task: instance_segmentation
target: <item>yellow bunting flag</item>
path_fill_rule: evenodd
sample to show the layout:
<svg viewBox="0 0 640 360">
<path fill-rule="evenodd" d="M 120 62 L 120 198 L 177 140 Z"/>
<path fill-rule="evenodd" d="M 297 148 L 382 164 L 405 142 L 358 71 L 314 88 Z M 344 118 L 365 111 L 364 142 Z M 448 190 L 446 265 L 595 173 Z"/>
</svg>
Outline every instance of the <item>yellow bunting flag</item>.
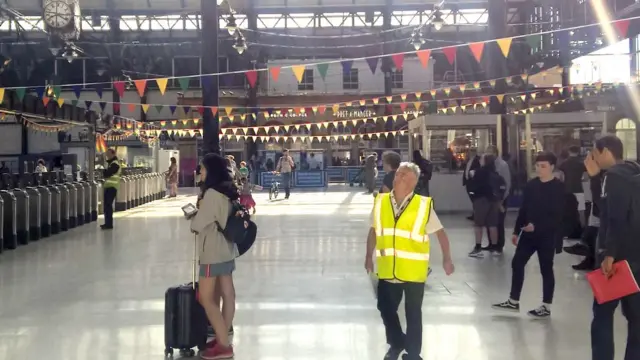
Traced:
<svg viewBox="0 0 640 360">
<path fill-rule="evenodd" d="M 372 100 L 374 105 L 378 105 L 379 103 L 379 98 L 373 98 Z"/>
<path fill-rule="evenodd" d="M 150 106 L 149 104 L 141 104 L 141 107 L 144 113 L 146 114 Z"/>
<path fill-rule="evenodd" d="M 227 116 L 231 116 L 232 114 L 233 108 L 231 107 L 225 107 L 225 111 L 227 115 Z"/>
<path fill-rule="evenodd" d="M 422 92 L 415 92 L 415 96 L 417 100 L 420 100 L 422 96 Z"/>
<path fill-rule="evenodd" d="M 64 103 L 64 99 L 62 98 L 58 98 L 57 101 L 59 107 L 63 107 L 62 106 Z"/>
<path fill-rule="evenodd" d="M 159 79 L 155 79 L 159 89 L 162 95 L 166 94 L 165 93 L 168 81 L 168 78 L 157 78 Z"/>
<path fill-rule="evenodd" d="M 4 101 L 5 90 L 4 88 L 0 88 L 0 103 L 3 103 Z"/>
<path fill-rule="evenodd" d="M 437 90 L 431 90 L 430 93 L 431 97 L 434 98 L 435 98 L 436 94 L 437 94 Z"/>
<path fill-rule="evenodd" d="M 418 110 L 419 110 L 422 104 L 423 103 L 419 101 L 415 101 L 417 102 L 414 102 L 415 109 Z"/>
<path fill-rule="evenodd" d="M 503 102 L 503 100 L 505 95 L 503 94 L 500 94 L 496 95 L 496 97 L 501 105 Z"/>
<path fill-rule="evenodd" d="M 446 96 L 449 96 L 451 91 L 451 89 L 450 88 L 446 88 L 443 90 Z"/>
<path fill-rule="evenodd" d="M 504 57 L 508 57 L 510 50 L 513 38 L 508 37 L 510 38 L 505 38 L 497 39 L 496 41 Z"/>
<path fill-rule="evenodd" d="M 299 84 L 301 82 L 304 74 L 305 69 L 305 65 L 295 65 L 291 67 L 291 68 Z"/>
<path fill-rule="evenodd" d="M 334 104 L 332 107 L 333 112 L 336 113 L 339 111 L 340 107 L 340 105 L 338 104 Z"/>
</svg>

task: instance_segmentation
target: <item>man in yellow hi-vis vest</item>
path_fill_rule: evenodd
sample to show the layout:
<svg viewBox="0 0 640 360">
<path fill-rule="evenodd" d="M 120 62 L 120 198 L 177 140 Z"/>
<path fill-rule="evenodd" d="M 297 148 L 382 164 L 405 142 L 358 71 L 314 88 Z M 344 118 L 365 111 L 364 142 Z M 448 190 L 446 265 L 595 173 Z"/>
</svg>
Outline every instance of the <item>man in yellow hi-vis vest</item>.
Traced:
<svg viewBox="0 0 640 360">
<path fill-rule="evenodd" d="M 383 360 L 397 360 L 402 352 L 407 351 L 402 360 L 421 360 L 422 334 L 422 306 L 425 284 L 428 275 L 430 248 L 428 234 L 436 234 L 443 254 L 443 267 L 446 275 L 454 273 L 454 266 L 451 259 L 450 246 L 446 233 L 433 208 L 431 198 L 418 195 L 413 192 L 418 181 L 420 173 L 419 167 L 412 163 L 402 162 L 396 172 L 391 193 L 378 194 L 375 200 L 371 227 L 368 238 L 365 267 L 368 272 L 372 272 L 374 251 L 376 255 L 378 283 L 378 306 L 385 328 L 387 342 L 390 347 Z M 406 336 L 402 331 L 397 311 L 404 293 L 407 325 Z"/>
<path fill-rule="evenodd" d="M 122 167 L 120 166 L 114 149 L 108 149 L 106 153 L 107 161 L 107 166 L 103 171 L 103 177 L 105 181 L 103 185 L 104 192 L 103 201 L 105 223 L 101 227 L 102 230 L 108 230 L 113 229 L 113 203 L 115 202 L 120 184 L 122 171 Z"/>
</svg>

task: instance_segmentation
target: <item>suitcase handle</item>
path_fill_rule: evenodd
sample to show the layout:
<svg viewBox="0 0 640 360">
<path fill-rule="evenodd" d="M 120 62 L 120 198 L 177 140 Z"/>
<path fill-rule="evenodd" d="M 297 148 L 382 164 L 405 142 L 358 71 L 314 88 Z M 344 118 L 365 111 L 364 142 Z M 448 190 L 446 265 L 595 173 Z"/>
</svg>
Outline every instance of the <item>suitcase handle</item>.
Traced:
<svg viewBox="0 0 640 360">
<path fill-rule="evenodd" d="M 192 272 L 192 286 L 194 290 L 196 289 L 197 263 L 198 254 L 197 251 L 197 238 L 198 234 L 196 232 L 194 235 L 194 247 L 193 245 L 194 251 L 193 255 Z"/>
</svg>

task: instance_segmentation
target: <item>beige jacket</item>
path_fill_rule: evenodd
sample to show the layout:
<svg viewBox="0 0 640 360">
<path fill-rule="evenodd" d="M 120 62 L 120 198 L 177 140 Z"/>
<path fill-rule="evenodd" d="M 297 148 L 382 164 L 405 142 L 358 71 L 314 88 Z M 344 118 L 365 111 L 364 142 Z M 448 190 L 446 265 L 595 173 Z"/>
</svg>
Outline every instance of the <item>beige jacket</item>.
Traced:
<svg viewBox="0 0 640 360">
<path fill-rule="evenodd" d="M 235 250 L 234 243 L 228 241 L 218 229 L 215 221 L 218 221 L 223 229 L 226 225 L 227 219 L 229 215 L 231 205 L 228 197 L 217 191 L 212 189 L 208 189 L 200 201 L 198 212 L 191 222 L 191 230 L 197 233 L 200 264 L 214 264 L 227 262 L 233 260 L 236 254 Z"/>
</svg>

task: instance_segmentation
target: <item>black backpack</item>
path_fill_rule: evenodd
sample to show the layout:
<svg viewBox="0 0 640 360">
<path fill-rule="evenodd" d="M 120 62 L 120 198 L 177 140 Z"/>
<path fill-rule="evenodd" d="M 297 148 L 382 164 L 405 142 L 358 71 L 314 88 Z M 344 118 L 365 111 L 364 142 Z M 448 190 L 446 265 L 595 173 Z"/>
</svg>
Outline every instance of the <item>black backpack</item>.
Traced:
<svg viewBox="0 0 640 360">
<path fill-rule="evenodd" d="M 237 201 L 231 201 L 231 207 L 229 216 L 225 228 L 222 228 L 220 224 L 216 221 L 217 228 L 227 240 L 236 244 L 240 256 L 249 250 L 255 241 L 257 233 L 257 226 L 251 219 L 249 211 Z"/>
<path fill-rule="evenodd" d="M 506 190 L 506 183 L 504 179 L 496 171 L 492 171 L 489 176 L 489 183 L 491 188 L 492 198 L 493 200 L 502 201 L 504 197 Z"/>
</svg>

